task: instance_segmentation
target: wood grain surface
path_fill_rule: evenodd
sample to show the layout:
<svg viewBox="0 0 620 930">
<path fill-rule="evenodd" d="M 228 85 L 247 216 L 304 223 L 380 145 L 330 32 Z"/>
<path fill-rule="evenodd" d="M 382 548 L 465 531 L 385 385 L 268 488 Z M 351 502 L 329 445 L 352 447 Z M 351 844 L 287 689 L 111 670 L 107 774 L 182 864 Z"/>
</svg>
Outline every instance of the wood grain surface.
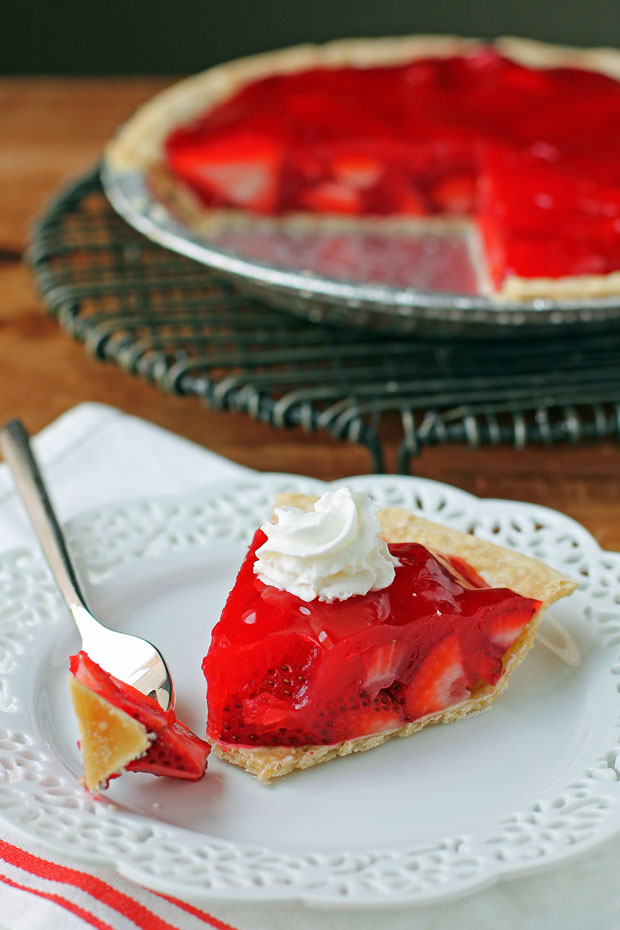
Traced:
<svg viewBox="0 0 620 930">
<path fill-rule="evenodd" d="M 114 129 L 138 104 L 169 82 L 161 79 L 137 78 L 109 79 L 7 78 L 0 80 L 0 416 L 0 422 L 18 415 L 34 433 L 72 406 L 86 400 L 106 403 L 159 424 L 238 462 L 262 470 L 289 471 L 329 479 L 367 472 L 371 466 L 367 450 L 319 433 L 309 435 L 298 429 L 276 431 L 241 414 L 205 410 L 196 400 L 163 395 L 153 386 L 89 357 L 82 346 L 72 341 L 46 313 L 21 260 L 29 222 L 43 207 L 47 198 L 65 181 L 81 174 L 96 162 L 102 145 Z M 413 463 L 412 472 L 456 485 L 479 495 L 533 501 L 564 511 L 585 525 L 607 549 L 620 549 L 620 446 L 610 442 L 548 448 L 530 447 L 518 452 L 511 448 L 471 449 L 459 446 L 429 448 Z M 387 467 L 394 468 L 397 431 L 387 438 Z"/>
</svg>

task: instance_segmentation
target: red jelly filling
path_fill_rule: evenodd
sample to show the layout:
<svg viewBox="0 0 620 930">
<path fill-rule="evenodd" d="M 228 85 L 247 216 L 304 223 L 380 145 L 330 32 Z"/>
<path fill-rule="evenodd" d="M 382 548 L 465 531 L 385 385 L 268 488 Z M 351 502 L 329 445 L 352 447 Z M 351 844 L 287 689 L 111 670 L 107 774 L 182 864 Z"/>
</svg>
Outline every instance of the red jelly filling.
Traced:
<svg viewBox="0 0 620 930">
<path fill-rule="evenodd" d="M 208 736 L 221 742 L 251 745 L 288 745 L 327 744 L 392 729 L 470 698 L 472 688 L 483 682 L 495 684 L 503 673 L 502 658 L 540 607 L 540 602 L 504 589 L 490 588 L 465 561 L 437 556 L 418 543 L 389 544 L 389 550 L 401 561 L 392 584 L 383 590 L 330 603 L 303 600 L 261 582 L 254 573 L 255 551 L 265 541 L 266 535 L 258 530 L 216 627 L 202 668 L 208 682 Z"/>
<path fill-rule="evenodd" d="M 599 73 L 575 68 L 528 69 L 484 46 L 467 55 L 423 59 L 399 66 L 362 68 L 318 68 L 254 81 L 191 124 L 170 133 L 165 145 L 168 168 L 197 194 L 206 207 L 233 207 L 264 214 L 285 214 L 298 211 L 360 215 L 400 215 L 456 214 L 473 216 L 480 222 L 492 277 L 498 287 L 511 272 L 527 278 L 606 272 L 620 268 L 620 82 Z"/>
</svg>

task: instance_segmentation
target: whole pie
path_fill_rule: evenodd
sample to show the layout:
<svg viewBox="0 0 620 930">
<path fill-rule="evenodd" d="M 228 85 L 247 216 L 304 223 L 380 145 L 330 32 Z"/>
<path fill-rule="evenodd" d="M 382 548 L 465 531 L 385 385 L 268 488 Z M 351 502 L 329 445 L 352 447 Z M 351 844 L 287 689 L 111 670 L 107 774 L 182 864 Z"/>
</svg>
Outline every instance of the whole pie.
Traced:
<svg viewBox="0 0 620 930">
<path fill-rule="evenodd" d="M 451 722 L 486 709 L 504 689 L 512 673 L 532 647 L 544 609 L 576 588 L 575 583 L 541 562 L 464 533 L 427 521 L 397 507 L 379 512 L 381 547 L 395 566 L 390 583 L 344 598 L 314 596 L 302 587 L 292 589 L 262 579 L 256 563 L 265 546 L 267 526 L 257 531 L 214 632 L 203 669 L 207 682 L 207 737 L 220 757 L 242 767 L 264 781 L 347 754 L 372 749 L 394 736 L 407 737 L 429 725 Z M 277 521 L 297 520 L 311 544 L 318 539 L 326 515 L 317 499 L 292 493 L 278 498 Z M 357 538 L 359 518 L 339 522 L 337 534 L 307 566 L 308 577 L 314 576 L 321 563 L 344 551 L 343 538 Z M 345 558 L 330 583 L 346 587 L 358 568 L 364 575 L 370 566 L 366 554 L 354 566 Z M 291 566 L 302 542 L 298 535 L 281 564 Z"/>
<path fill-rule="evenodd" d="M 501 299 L 566 298 L 620 294 L 620 53 L 610 50 L 569 49 L 525 40 L 501 39 L 492 43 L 448 37 L 414 37 L 399 39 L 342 40 L 321 46 L 301 46 L 224 64 L 179 83 L 140 109 L 108 147 L 106 159 L 113 171 L 144 170 L 155 195 L 188 224 L 205 234 L 222 222 L 305 229 L 462 230 L 474 260 L 480 291 Z"/>
</svg>

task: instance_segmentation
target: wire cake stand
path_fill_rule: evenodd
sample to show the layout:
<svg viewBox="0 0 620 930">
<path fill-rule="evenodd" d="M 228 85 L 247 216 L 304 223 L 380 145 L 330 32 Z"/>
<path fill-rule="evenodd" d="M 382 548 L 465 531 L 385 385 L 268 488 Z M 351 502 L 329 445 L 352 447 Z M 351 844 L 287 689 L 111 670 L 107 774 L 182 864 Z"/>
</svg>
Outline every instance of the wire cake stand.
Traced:
<svg viewBox="0 0 620 930">
<path fill-rule="evenodd" d="M 620 330 L 612 321 L 584 326 L 559 325 L 534 333 L 528 327 L 504 327 L 503 336 L 432 335 L 381 332 L 327 322 L 320 310 L 297 315 L 239 290 L 223 273 L 159 245 L 127 224 L 109 204 L 97 168 L 60 193 L 34 227 L 27 257 L 50 313 L 97 358 L 113 362 L 169 392 L 200 398 L 209 408 L 238 410 L 275 427 L 301 426 L 309 431 L 328 430 L 336 437 L 366 446 L 371 456 L 370 472 L 384 472 L 384 440 L 388 423 L 392 437 L 396 423 L 399 437 L 397 471 L 408 473 L 412 458 L 426 446 L 441 443 L 496 444 L 560 443 L 620 436 Z"/>
</svg>

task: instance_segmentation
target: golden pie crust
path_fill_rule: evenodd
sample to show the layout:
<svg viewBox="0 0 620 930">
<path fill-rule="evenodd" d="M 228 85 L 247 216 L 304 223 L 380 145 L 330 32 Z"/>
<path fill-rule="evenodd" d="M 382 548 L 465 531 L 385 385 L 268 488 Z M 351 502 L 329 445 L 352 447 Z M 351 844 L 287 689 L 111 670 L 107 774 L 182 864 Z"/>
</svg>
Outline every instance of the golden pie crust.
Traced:
<svg viewBox="0 0 620 930">
<path fill-rule="evenodd" d="M 495 686 L 486 684 L 478 687 L 467 701 L 402 726 L 396 730 L 345 741 L 334 745 L 313 745 L 302 747 L 235 747 L 211 741 L 215 753 L 224 760 L 240 766 L 266 784 L 274 777 L 283 776 L 297 769 L 305 769 L 336 757 L 372 749 L 395 736 L 407 737 L 430 725 L 452 722 L 487 709 L 506 687 L 512 673 L 532 647 L 544 611 L 557 600 L 572 593 L 577 587 L 577 583 L 538 560 L 473 536 L 415 516 L 404 508 L 388 508 L 379 512 L 382 536 L 389 542 L 418 542 L 437 553 L 463 559 L 491 586 L 508 588 L 523 596 L 542 601 L 542 607 L 503 658 L 504 674 Z M 316 500 L 315 496 L 292 493 L 277 496 L 276 506 L 294 506 L 309 511 Z"/>
<path fill-rule="evenodd" d="M 143 755 L 149 748 L 152 737 L 143 725 L 126 712 L 116 707 L 70 675 L 68 680 L 71 698 L 77 721 L 84 774 L 83 780 L 87 788 L 96 793 L 106 786 L 108 779 L 113 775 L 120 775 L 128 764 Z"/>
<path fill-rule="evenodd" d="M 447 57 L 471 51 L 481 44 L 493 46 L 502 55 L 524 65 L 539 68 L 565 66 L 597 71 L 620 81 L 620 51 L 610 48 L 577 48 L 512 37 L 501 37 L 494 41 L 452 36 L 419 36 L 337 40 L 323 45 L 301 45 L 239 59 L 216 66 L 173 85 L 139 108 L 106 147 L 105 162 L 113 172 L 140 171 L 147 173 L 155 194 L 191 228 L 202 235 L 231 222 L 257 222 L 256 218 L 241 210 L 229 209 L 205 210 L 198 199 L 168 171 L 164 164 L 163 147 L 165 139 L 174 128 L 188 123 L 237 92 L 246 84 L 270 75 L 292 73 L 320 66 L 350 66 L 359 68 L 396 64 L 424 57 Z M 573 300 L 620 294 L 620 269 L 610 274 L 528 278 L 512 275 L 504 281 L 500 290 L 488 294 L 496 300 L 525 301 L 540 298 Z M 371 217 L 348 220 L 357 228 L 416 230 L 434 228 L 459 228 L 474 234 L 471 222 L 450 217 L 403 221 Z M 341 217 L 304 214 L 259 221 L 279 226 L 309 229 L 343 228 Z M 478 268 L 482 285 L 488 283 L 485 268 Z"/>
</svg>

